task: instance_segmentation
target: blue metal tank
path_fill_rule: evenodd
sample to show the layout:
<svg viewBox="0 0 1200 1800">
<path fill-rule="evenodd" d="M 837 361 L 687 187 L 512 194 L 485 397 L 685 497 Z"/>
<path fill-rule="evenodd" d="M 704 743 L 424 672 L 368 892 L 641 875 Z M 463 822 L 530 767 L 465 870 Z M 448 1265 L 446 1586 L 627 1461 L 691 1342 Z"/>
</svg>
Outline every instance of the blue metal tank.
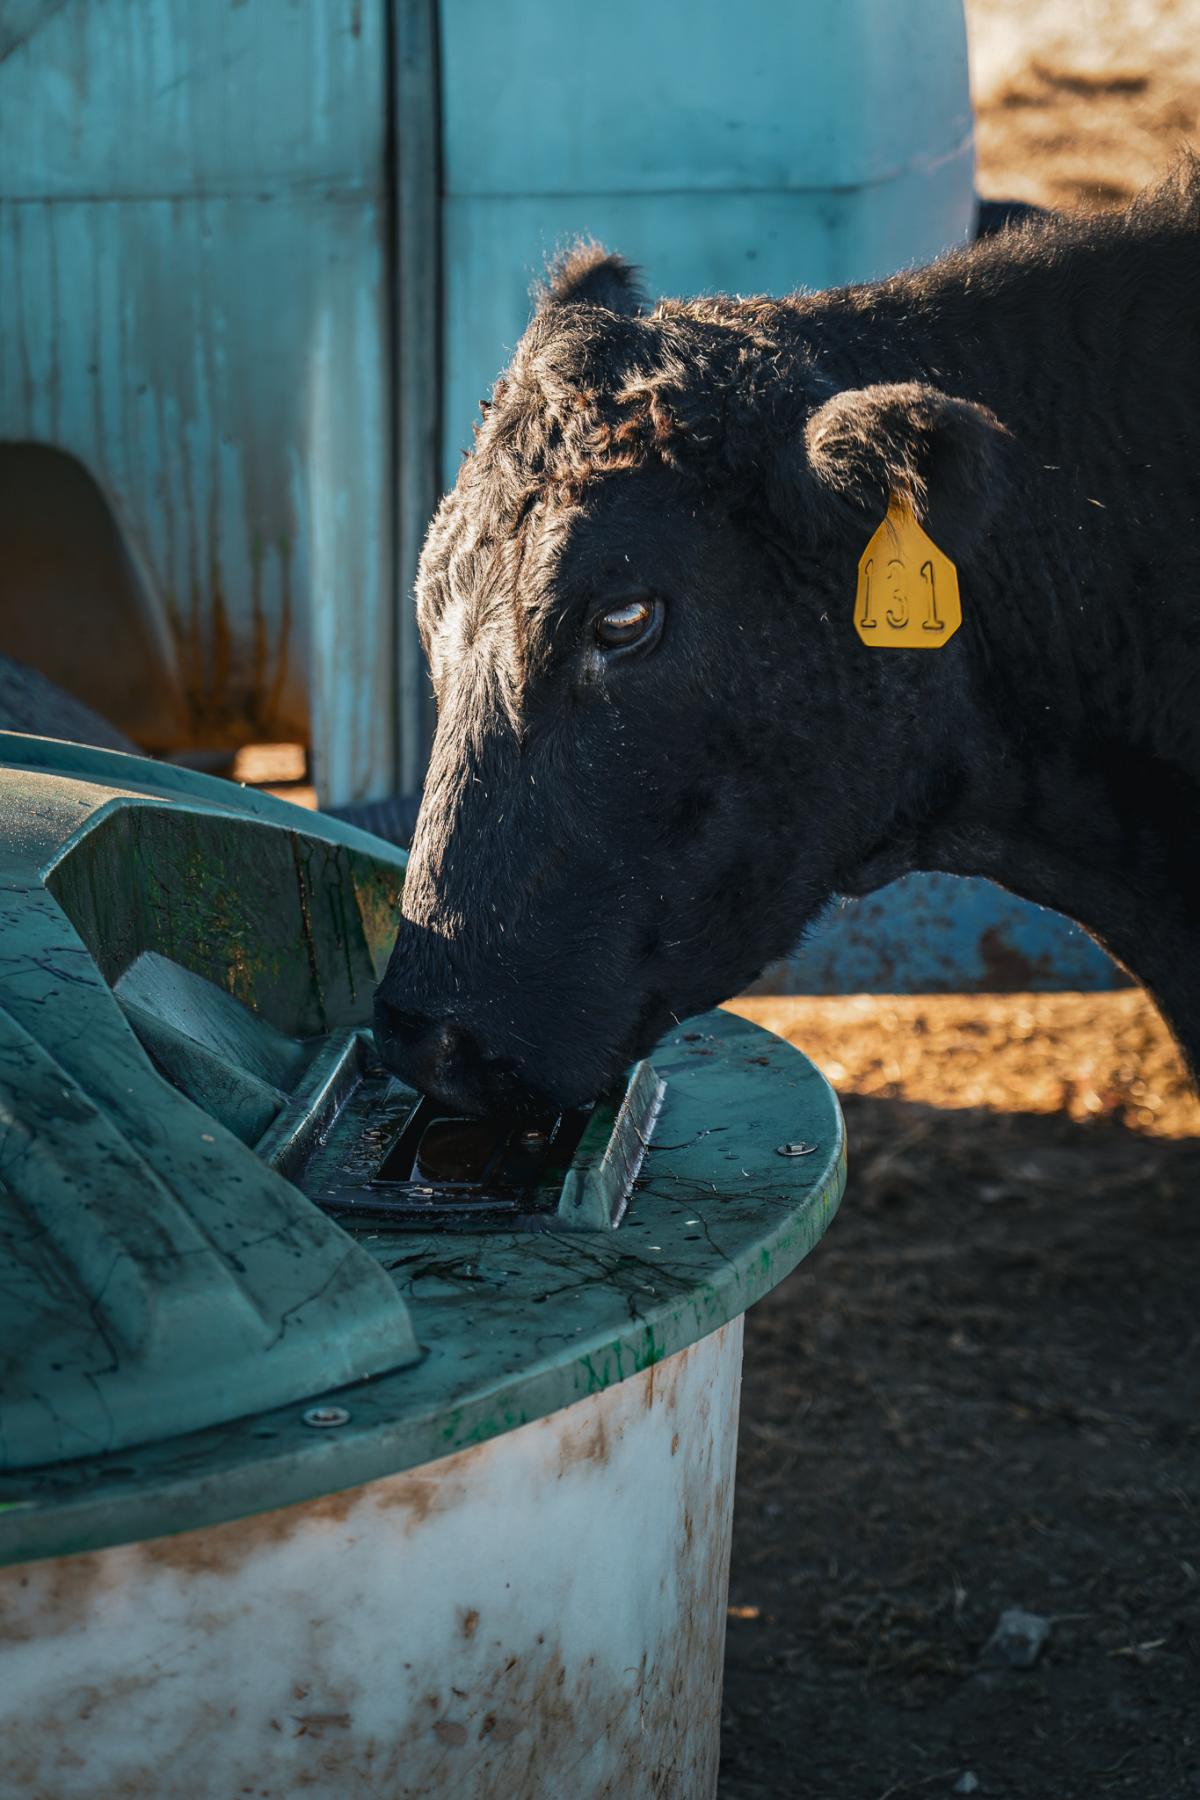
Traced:
<svg viewBox="0 0 1200 1800">
<path fill-rule="evenodd" d="M 398 706 L 399 558 L 394 499 L 394 341 L 409 325 L 395 292 L 391 10 L 377 0 L 339 0 L 300 9 L 284 0 L 218 7 L 163 0 L 132 6 L 23 3 L 0 10 L 0 567 L 0 646 L 51 675 L 155 751 L 288 739 L 313 746 L 321 789 L 334 800 L 381 792 L 419 774 L 419 751 L 395 721 L 418 722 L 412 704 Z"/>
<path fill-rule="evenodd" d="M 858 0 L 853 4 L 749 0 L 734 9 L 713 0 L 681 6 L 614 0 L 608 6 L 519 0 L 497 9 L 480 0 L 442 0 L 441 21 L 443 127 L 446 481 L 450 484 L 476 408 L 528 321 L 528 289 L 556 248 L 580 235 L 595 237 L 639 265 L 652 294 L 789 292 L 867 279 L 925 260 L 970 237 L 975 217 L 973 129 L 962 0 Z"/>
</svg>

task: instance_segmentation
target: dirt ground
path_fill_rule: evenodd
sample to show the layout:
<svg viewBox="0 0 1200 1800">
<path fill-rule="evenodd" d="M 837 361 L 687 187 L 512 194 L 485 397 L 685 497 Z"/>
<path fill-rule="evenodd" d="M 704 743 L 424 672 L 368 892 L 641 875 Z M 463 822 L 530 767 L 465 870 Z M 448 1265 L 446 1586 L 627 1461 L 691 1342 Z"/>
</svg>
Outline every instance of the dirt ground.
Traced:
<svg viewBox="0 0 1200 1800">
<path fill-rule="evenodd" d="M 848 1195 L 824 1245 L 749 1320 L 729 1619 L 721 1799 L 880 1800 L 969 1793 L 1034 1800 L 1200 1797 L 1200 1304 L 1200 1111 L 1161 1022 L 1138 991 L 1104 995 L 746 1000 L 736 1008 L 790 1037 L 821 1064 L 842 1093 L 852 1150 Z M 981 191 L 1058 205 L 1115 205 L 1161 168 L 1186 136 L 1200 144 L 1200 4 L 1144 0 L 969 0 L 979 121 Z M 993 1661 L 985 1648 L 1002 1611 L 1017 1606 L 1050 1622 L 1044 1648 L 1029 1669 Z"/>
<path fill-rule="evenodd" d="M 721 1797 L 802 1796 L 808 1800 L 961 1793 L 1053 1800 L 1200 1795 L 1200 1415 L 1197 1410 L 1200 1118 L 1164 1029 L 1141 994 L 742 1002 L 737 1009 L 785 1032 L 838 1079 L 853 1152 L 847 1197 L 823 1247 L 749 1318 L 727 1661 Z M 1048 1641 L 1032 1670 L 991 1667 L 982 1652 L 1001 1612 L 1015 1606 L 1051 1620 Z"/>
<path fill-rule="evenodd" d="M 1184 143 L 1200 148 L 1200 15 L 1194 0 L 966 0 L 978 131 L 979 190 L 989 196 L 1023 198 L 1056 207 L 1103 207 L 1123 204 L 1139 187 L 1156 178 Z"/>
</svg>

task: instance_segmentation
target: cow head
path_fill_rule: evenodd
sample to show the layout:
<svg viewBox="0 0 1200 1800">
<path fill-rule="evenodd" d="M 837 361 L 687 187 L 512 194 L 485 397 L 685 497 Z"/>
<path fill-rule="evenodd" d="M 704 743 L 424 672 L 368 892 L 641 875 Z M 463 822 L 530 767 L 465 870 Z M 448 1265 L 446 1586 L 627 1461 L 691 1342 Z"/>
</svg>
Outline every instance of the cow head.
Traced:
<svg viewBox="0 0 1200 1800">
<path fill-rule="evenodd" d="M 870 654 L 851 629 L 857 555 L 894 492 L 908 497 L 949 554 L 964 555 L 995 505 L 1001 427 L 984 409 L 911 384 L 840 391 L 825 370 L 800 303 L 766 301 L 666 304 L 647 315 L 628 266 L 594 249 L 577 252 L 555 272 L 423 549 L 418 616 L 438 702 L 438 727 L 404 891 L 403 923 L 377 998 L 376 1035 L 386 1062 L 418 1087 L 465 1111 L 585 1102 L 676 1020 L 734 994 L 795 940 L 831 896 L 883 878 L 957 780 L 967 705 L 965 645 L 936 657 Z"/>
</svg>

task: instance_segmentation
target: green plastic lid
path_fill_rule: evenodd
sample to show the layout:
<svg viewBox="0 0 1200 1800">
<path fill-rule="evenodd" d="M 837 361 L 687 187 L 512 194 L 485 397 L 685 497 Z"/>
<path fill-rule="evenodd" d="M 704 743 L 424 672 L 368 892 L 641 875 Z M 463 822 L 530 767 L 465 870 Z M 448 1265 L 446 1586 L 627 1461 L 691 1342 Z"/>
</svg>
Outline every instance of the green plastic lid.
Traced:
<svg viewBox="0 0 1200 1800">
<path fill-rule="evenodd" d="M 6 736 L 0 780 L 0 1123 L 0 1469 L 17 1469 L 148 1442 L 246 1415 L 415 1361 L 419 1354 L 405 1302 L 375 1260 L 255 1152 L 254 1144 L 283 1112 L 329 1033 L 361 1022 L 375 982 L 375 916 L 394 914 L 402 868 L 238 814 L 239 790 L 229 788 L 230 809 L 158 801 L 96 778 L 99 764 L 152 773 L 135 759 L 59 745 L 72 774 L 21 766 L 23 749 L 36 761 L 39 742 Z"/>
<path fill-rule="evenodd" d="M 486 1182 L 458 1179 L 470 1131 L 436 1113 L 378 1065 L 369 1030 L 373 993 L 393 945 L 405 856 L 356 828 L 230 784 L 117 753 L 0 732 L 0 1563 L 182 1531 L 375 1479 L 483 1441 L 645 1369 L 736 1317 L 794 1267 L 825 1231 L 845 1184 L 845 1138 L 837 1100 L 817 1070 L 787 1044 L 724 1012 L 685 1022 L 588 1115 L 545 1122 L 536 1156 L 522 1127 L 485 1150 Z"/>
</svg>

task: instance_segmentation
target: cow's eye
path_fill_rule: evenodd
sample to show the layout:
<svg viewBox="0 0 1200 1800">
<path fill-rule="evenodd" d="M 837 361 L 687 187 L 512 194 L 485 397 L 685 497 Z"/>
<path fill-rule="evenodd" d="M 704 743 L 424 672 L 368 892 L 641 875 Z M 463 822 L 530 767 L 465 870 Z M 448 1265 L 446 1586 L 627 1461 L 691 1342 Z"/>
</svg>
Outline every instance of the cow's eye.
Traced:
<svg viewBox="0 0 1200 1800">
<path fill-rule="evenodd" d="M 638 597 L 611 608 L 596 619 L 594 628 L 596 640 L 601 648 L 608 651 L 617 651 L 643 644 L 656 633 L 661 620 L 661 603 L 650 597 Z"/>
</svg>

